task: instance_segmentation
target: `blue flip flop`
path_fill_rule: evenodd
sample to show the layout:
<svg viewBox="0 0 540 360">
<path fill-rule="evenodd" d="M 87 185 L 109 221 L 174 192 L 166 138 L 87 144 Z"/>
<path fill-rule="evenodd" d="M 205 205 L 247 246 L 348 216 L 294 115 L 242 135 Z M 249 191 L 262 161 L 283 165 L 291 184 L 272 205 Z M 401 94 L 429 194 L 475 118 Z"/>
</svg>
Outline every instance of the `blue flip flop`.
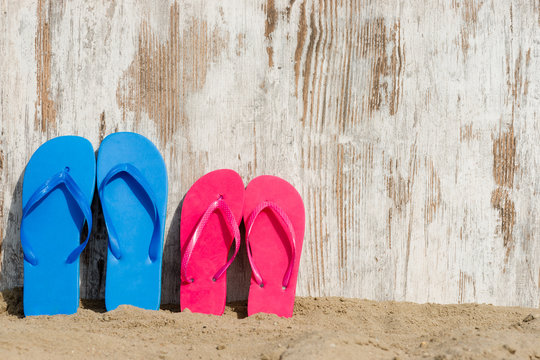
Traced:
<svg viewBox="0 0 540 360">
<path fill-rule="evenodd" d="M 74 136 L 61 136 L 48 141 L 37 149 L 27 164 L 24 175 L 22 196 L 23 212 L 20 235 L 24 256 L 24 291 L 23 300 L 25 316 L 36 315 L 72 314 L 77 312 L 79 304 L 79 256 L 87 244 L 92 225 L 92 216 L 90 208 L 95 186 L 96 167 L 95 156 L 91 143 L 82 137 Z M 79 243 L 85 221 L 88 227 L 88 235 L 83 243 Z"/>
<path fill-rule="evenodd" d="M 107 260 L 105 298 L 107 310 L 112 310 L 123 304 L 131 305 L 146 309 L 158 310 L 160 304 L 162 257 L 168 188 L 167 172 L 163 158 L 153 143 L 139 134 L 124 132 L 111 134 L 104 139 L 99 150 L 97 164 L 97 175 L 98 189 L 109 238 Z"/>
</svg>

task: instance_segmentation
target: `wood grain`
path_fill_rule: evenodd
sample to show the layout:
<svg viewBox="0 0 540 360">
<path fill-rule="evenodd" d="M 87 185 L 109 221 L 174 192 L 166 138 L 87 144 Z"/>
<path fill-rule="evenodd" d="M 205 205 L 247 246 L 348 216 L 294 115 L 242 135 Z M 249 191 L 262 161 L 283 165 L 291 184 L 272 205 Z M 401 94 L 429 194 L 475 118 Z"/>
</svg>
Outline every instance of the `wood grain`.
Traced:
<svg viewBox="0 0 540 360">
<path fill-rule="evenodd" d="M 297 294 L 312 296 L 332 295 L 383 300 L 452 303 L 483 302 L 501 305 L 540 306 L 540 122 L 540 73 L 540 6 L 537 1 L 523 0 L 388 1 L 274 0 L 210 2 L 159 0 L 134 2 L 126 0 L 95 2 L 38 0 L 0 1 L 0 289 L 23 285 L 22 254 L 19 238 L 22 176 L 26 162 L 41 143 L 58 135 L 75 134 L 88 138 L 97 150 L 102 139 L 114 131 L 136 131 L 150 138 L 162 152 L 169 172 L 169 198 L 163 274 L 162 303 L 179 302 L 179 219 L 182 198 L 194 181 L 208 171 L 227 167 L 239 171 L 246 184 L 257 175 L 274 174 L 292 182 L 303 196 L 306 209 L 306 232 Z M 91 242 L 81 258 L 81 296 L 100 299 L 104 294 L 107 237 L 97 196 L 93 202 L 94 224 Z M 247 298 L 250 270 L 243 250 L 228 273 L 228 300 Z"/>
</svg>

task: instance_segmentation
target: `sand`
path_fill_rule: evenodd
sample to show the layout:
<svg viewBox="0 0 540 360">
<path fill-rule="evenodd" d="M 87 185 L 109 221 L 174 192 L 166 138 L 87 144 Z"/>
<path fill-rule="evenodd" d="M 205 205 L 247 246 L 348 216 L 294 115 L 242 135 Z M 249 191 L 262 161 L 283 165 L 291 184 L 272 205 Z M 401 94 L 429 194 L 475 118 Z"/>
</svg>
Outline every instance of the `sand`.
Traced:
<svg viewBox="0 0 540 360">
<path fill-rule="evenodd" d="M 416 358 L 439 359 L 540 359 L 540 309 L 468 304 L 460 305 L 444 305 L 385 302 L 337 298 L 297 298 L 293 319 L 283 319 L 274 315 L 260 314 L 250 317 L 246 316 L 246 303 L 229 304 L 223 317 L 205 315 L 179 311 L 178 305 L 164 306 L 160 311 L 150 311 L 124 306 L 110 312 L 105 312 L 103 301 L 82 301 L 78 314 L 67 316 L 47 316 L 24 318 L 22 314 L 22 290 L 3 291 L 0 297 L 0 359 L 124 358 L 137 359 L 303 359 L 403 359 Z"/>
</svg>

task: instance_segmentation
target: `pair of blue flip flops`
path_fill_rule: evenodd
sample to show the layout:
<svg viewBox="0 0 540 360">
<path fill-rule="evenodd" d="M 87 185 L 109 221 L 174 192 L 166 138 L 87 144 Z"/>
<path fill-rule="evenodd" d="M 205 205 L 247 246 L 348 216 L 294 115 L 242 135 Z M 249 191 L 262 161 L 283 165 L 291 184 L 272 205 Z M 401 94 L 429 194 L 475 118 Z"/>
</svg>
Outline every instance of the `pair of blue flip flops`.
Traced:
<svg viewBox="0 0 540 360">
<path fill-rule="evenodd" d="M 97 186 L 109 237 L 108 245 L 105 298 L 107 310 L 112 310 L 124 303 L 147 309 L 159 309 L 160 300 L 162 255 L 168 188 L 167 172 L 163 158 L 153 143 L 139 134 L 123 132 L 109 135 L 101 143 L 96 163 L 93 147 L 88 140 L 77 136 L 64 136 L 55 138 L 43 144 L 32 156 L 26 167 L 23 184 L 23 216 L 21 222 L 21 240 L 24 256 L 24 315 L 74 314 L 79 307 L 79 256 L 87 244 L 92 227 L 92 213 L 90 208 L 97 180 Z M 88 230 L 87 238 L 81 243 L 81 233 L 86 222 Z"/>
</svg>

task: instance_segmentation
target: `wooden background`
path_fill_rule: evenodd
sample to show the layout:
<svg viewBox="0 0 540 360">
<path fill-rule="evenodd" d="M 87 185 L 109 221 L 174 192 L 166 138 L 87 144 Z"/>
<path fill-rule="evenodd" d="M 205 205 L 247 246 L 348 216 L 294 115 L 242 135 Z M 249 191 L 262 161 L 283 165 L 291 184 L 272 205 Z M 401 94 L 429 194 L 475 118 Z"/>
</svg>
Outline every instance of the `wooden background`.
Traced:
<svg viewBox="0 0 540 360">
<path fill-rule="evenodd" d="M 223 167 L 238 171 L 246 183 L 259 174 L 277 174 L 294 184 L 303 196 L 307 212 L 306 232 L 297 295 L 358 297 L 379 300 L 452 303 L 473 302 L 540 307 L 540 4 L 538 0 L 507 1 L 490 0 L 405 1 L 329 0 L 127 1 L 0 0 L 0 229 L 1 253 L 0 290 L 22 285 L 22 253 L 19 241 L 22 172 L 31 154 L 42 142 L 59 135 L 76 134 L 89 138 L 96 150 L 105 135 L 122 130 L 139 132 L 155 142 L 167 162 L 170 186 L 162 297 L 164 303 L 179 302 L 179 204 L 192 183 L 206 172 Z M 81 296 L 87 298 L 104 297 L 106 234 L 96 198 L 94 235 L 82 257 Z M 229 272 L 228 300 L 247 298 L 249 268 L 244 251 Z"/>
</svg>

